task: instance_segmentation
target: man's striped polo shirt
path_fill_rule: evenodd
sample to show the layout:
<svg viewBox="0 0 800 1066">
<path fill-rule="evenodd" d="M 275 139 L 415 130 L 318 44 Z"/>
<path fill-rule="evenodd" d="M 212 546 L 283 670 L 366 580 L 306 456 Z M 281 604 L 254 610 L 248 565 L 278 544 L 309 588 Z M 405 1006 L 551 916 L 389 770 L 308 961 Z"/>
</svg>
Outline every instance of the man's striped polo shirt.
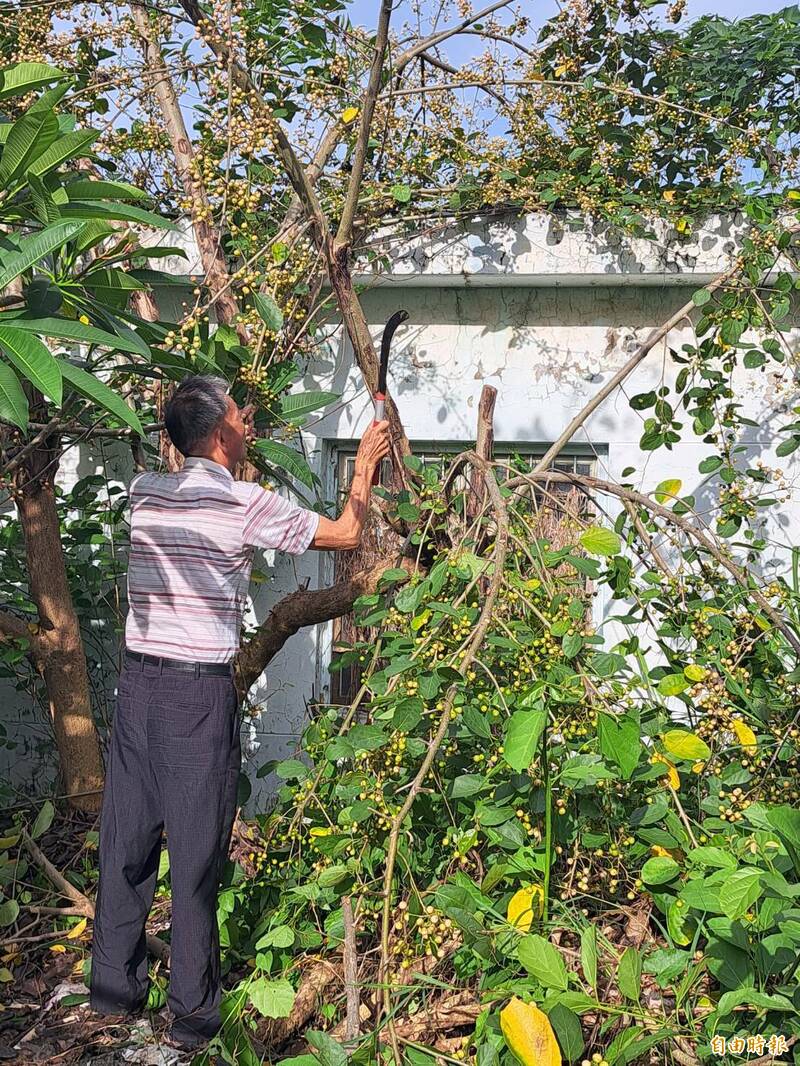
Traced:
<svg viewBox="0 0 800 1066">
<path fill-rule="evenodd" d="M 228 662 L 239 648 L 239 638 L 255 548 L 270 548 L 297 555 L 310 548 L 320 516 L 256 484 L 236 481 L 224 466 L 202 457 L 189 457 L 179 472 L 166 474 L 144 473 L 135 477 L 130 487 L 131 543 L 128 577 L 128 613 L 125 632 L 125 646 L 134 651 L 189 661 Z"/>
</svg>

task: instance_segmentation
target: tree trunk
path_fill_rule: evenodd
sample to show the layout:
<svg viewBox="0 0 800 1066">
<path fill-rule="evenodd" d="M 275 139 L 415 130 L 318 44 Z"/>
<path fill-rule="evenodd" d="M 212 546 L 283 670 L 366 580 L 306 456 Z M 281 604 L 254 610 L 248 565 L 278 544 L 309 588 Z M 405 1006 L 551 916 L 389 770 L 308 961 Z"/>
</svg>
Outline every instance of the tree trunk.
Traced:
<svg viewBox="0 0 800 1066">
<path fill-rule="evenodd" d="M 93 717 L 86 660 L 78 621 L 68 581 L 54 488 L 58 440 L 51 438 L 47 445 L 36 448 L 16 473 L 14 496 L 25 540 L 31 597 L 39 614 L 37 642 L 59 757 L 64 789 L 72 806 L 83 811 L 93 812 L 99 810 L 102 794 L 104 772 L 98 734 Z"/>
<path fill-rule="evenodd" d="M 205 186 L 194 171 L 194 153 L 175 88 L 149 21 L 147 10 L 138 3 L 132 3 L 131 10 L 134 22 L 141 39 L 144 58 L 149 82 L 158 102 L 170 142 L 180 183 L 186 197 L 192 204 L 192 224 L 208 289 L 218 322 L 235 328 L 243 345 L 250 344 L 246 329 L 236 321 L 239 311 L 222 248 L 221 232 L 211 219 L 211 210 Z"/>
</svg>

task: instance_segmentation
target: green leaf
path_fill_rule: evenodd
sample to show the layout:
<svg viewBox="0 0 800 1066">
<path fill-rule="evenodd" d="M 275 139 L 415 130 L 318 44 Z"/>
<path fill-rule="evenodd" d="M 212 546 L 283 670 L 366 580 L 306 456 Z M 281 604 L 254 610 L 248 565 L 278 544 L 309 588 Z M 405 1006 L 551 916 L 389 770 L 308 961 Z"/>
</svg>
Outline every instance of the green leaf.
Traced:
<svg viewBox="0 0 800 1066">
<path fill-rule="evenodd" d="M 519 772 L 526 770 L 532 761 L 539 741 L 547 721 L 547 712 L 543 707 L 517 710 L 513 713 L 507 724 L 504 741 L 504 758 L 510 767 Z"/>
<path fill-rule="evenodd" d="M 126 331 L 126 336 L 122 337 L 76 320 L 54 317 L 8 317 L 0 320 L 0 324 L 6 324 L 16 330 L 21 330 L 41 336 L 74 341 L 87 344 L 99 345 L 106 348 L 149 357 L 150 353 L 149 347 L 132 331 Z"/>
<path fill-rule="evenodd" d="M 60 208 L 63 218 L 74 218 L 98 220 L 119 220 L 132 222 L 150 227 L 157 230 L 177 230 L 178 226 L 165 217 L 136 206 L 121 203 L 109 204 L 99 202 L 89 203 L 71 202 Z M 34 166 L 38 166 L 40 161 L 38 159 Z"/>
<path fill-rule="evenodd" d="M 58 121 L 53 111 L 42 111 L 25 114 L 11 126 L 0 160 L 0 184 L 7 186 L 26 166 L 35 155 L 41 153 L 56 138 L 58 131 Z"/>
<path fill-rule="evenodd" d="M 597 942 L 597 933 L 595 925 L 588 925 L 581 932 L 581 963 L 585 980 L 594 991 L 597 987 L 597 967 L 598 963 Z"/>
<path fill-rule="evenodd" d="M 148 198 L 146 192 L 124 182 L 104 180 L 79 179 L 63 186 L 69 200 L 126 199 L 136 200 Z M 147 256 L 151 254 L 148 249 Z"/>
<path fill-rule="evenodd" d="M 14 250 L 0 250 L 0 290 L 7 288 L 10 283 L 24 272 L 70 240 L 82 227 L 82 223 L 75 221 L 66 221 L 55 224 L 35 233 L 26 234 L 19 239 Z"/>
<path fill-rule="evenodd" d="M 754 867 L 744 867 L 726 876 L 726 880 L 721 886 L 719 894 L 719 902 L 724 914 L 731 919 L 736 919 L 742 917 L 764 892 L 761 883 L 761 870 Z"/>
<path fill-rule="evenodd" d="M 291 946 L 295 940 L 295 935 L 292 929 L 286 925 L 279 925 L 273 929 L 269 930 L 259 939 L 255 945 L 255 949 L 258 950 L 268 947 L 286 948 Z"/>
<path fill-rule="evenodd" d="M 768 808 L 766 816 L 769 822 L 783 839 L 794 848 L 800 850 L 800 809 L 785 804 Z"/>
<path fill-rule="evenodd" d="M 624 951 L 619 963 L 617 974 L 617 983 L 620 991 L 626 998 L 635 1002 L 639 1001 L 641 989 L 642 961 L 642 956 L 636 948 L 631 946 Z"/>
<path fill-rule="evenodd" d="M 310 391 L 299 393 L 294 393 L 282 396 L 280 402 L 280 414 L 288 421 L 293 421 L 298 417 L 322 408 L 340 398 L 340 394 L 322 391 Z"/>
<path fill-rule="evenodd" d="M 40 222 L 46 225 L 58 222 L 61 217 L 61 213 L 52 196 L 42 181 L 34 175 L 29 175 L 27 180 L 33 206 L 34 213 Z"/>
<path fill-rule="evenodd" d="M 639 761 L 641 750 L 640 730 L 636 722 L 627 717 L 617 720 L 606 714 L 600 714 L 598 724 L 598 734 L 601 753 L 618 765 L 625 780 L 630 778 Z"/>
<path fill-rule="evenodd" d="M 89 146 L 99 135 L 98 131 L 90 130 L 80 130 L 68 133 L 55 140 L 42 154 L 37 157 L 28 169 L 32 173 L 39 177 L 58 167 L 61 163 L 84 154 L 83 150 Z"/>
<path fill-rule="evenodd" d="M 296 993 L 288 979 L 270 980 L 265 977 L 258 977 L 248 985 L 248 997 L 251 1003 L 263 1017 L 274 1018 L 284 1018 L 290 1016 Z"/>
<path fill-rule="evenodd" d="M 10 925 L 14 923 L 18 917 L 20 908 L 16 899 L 7 899 L 0 906 L 0 927 Z"/>
<path fill-rule="evenodd" d="M 647 860 L 642 868 L 641 873 L 642 880 L 648 884 L 657 885 L 664 884 L 674 879 L 680 872 L 679 864 L 672 858 L 668 856 L 656 856 Z"/>
<path fill-rule="evenodd" d="M 706 289 L 702 289 L 694 292 L 692 298 L 693 302 L 696 306 L 701 307 L 709 303 L 712 298 L 712 294 Z"/>
<path fill-rule="evenodd" d="M 580 537 L 580 543 L 590 555 L 611 556 L 618 554 L 621 549 L 621 540 L 618 534 L 612 530 L 599 526 L 589 526 Z"/>
<path fill-rule="evenodd" d="M 683 673 L 670 673 L 661 678 L 658 684 L 658 689 L 659 693 L 665 696 L 674 696 L 679 694 L 689 687 L 689 682 L 685 677 Z"/>
<path fill-rule="evenodd" d="M 254 305 L 260 317 L 265 324 L 272 332 L 277 333 L 281 330 L 284 322 L 284 315 L 271 294 L 265 292 L 263 293 L 254 293 L 252 297 Z"/>
<path fill-rule="evenodd" d="M 580 1020 L 577 1015 L 562 1003 L 558 1003 L 548 1012 L 548 1017 L 557 1038 L 563 1057 L 569 1062 L 576 1062 L 583 1053 L 585 1047 Z"/>
<path fill-rule="evenodd" d="M 313 487 L 314 481 L 313 473 L 303 457 L 295 450 L 279 442 L 263 438 L 254 442 L 254 448 L 263 455 L 269 463 L 287 472 L 309 488 Z"/>
<path fill-rule="evenodd" d="M 317 1057 L 322 1066 L 347 1066 L 348 1058 L 346 1051 L 341 1045 L 325 1032 L 310 1030 L 305 1032 L 305 1039 L 317 1053 Z"/>
<path fill-rule="evenodd" d="M 410 185 L 398 183 L 391 187 L 391 194 L 397 203 L 407 203 L 411 200 L 412 192 Z"/>
<path fill-rule="evenodd" d="M 141 423 L 135 412 L 127 405 L 123 399 L 106 384 L 90 373 L 64 360 L 57 360 L 64 378 L 79 392 L 115 416 L 133 429 L 141 436 L 145 436 Z"/>
<path fill-rule="evenodd" d="M 66 77 L 65 73 L 58 68 L 42 63 L 34 63 L 22 62 L 0 71 L 0 101 L 15 95 L 22 95 L 34 89 Z"/>
<path fill-rule="evenodd" d="M 54 359 L 48 348 L 36 337 L 10 327 L 0 325 L 0 346 L 8 359 L 37 389 L 59 406 L 62 401 L 62 376 L 58 361 Z"/>
<path fill-rule="evenodd" d="M 49 829 L 53 821 L 55 810 L 51 801 L 47 800 L 42 806 L 38 814 L 30 833 L 31 838 L 36 840 Z"/>
<path fill-rule="evenodd" d="M 545 987 L 566 991 L 569 984 L 564 960 L 555 946 L 538 934 L 531 934 L 521 940 L 517 949 L 519 961 L 531 975 Z"/>
<path fill-rule="evenodd" d="M 23 430 L 27 428 L 29 415 L 28 402 L 20 383 L 12 368 L 0 361 L 0 420 L 8 422 Z"/>
<path fill-rule="evenodd" d="M 662 738 L 664 746 L 668 753 L 678 758 L 694 761 L 706 760 L 710 757 L 711 751 L 707 744 L 695 734 L 681 729 L 675 729 L 665 733 Z"/>
</svg>

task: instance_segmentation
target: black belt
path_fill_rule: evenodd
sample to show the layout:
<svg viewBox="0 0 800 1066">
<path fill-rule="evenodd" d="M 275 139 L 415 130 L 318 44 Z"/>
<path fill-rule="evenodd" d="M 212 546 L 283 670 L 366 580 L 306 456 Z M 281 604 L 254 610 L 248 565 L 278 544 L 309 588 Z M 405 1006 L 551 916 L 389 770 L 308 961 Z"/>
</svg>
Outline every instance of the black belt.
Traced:
<svg viewBox="0 0 800 1066">
<path fill-rule="evenodd" d="M 232 663 L 215 663 L 193 662 L 155 656 L 126 649 L 125 654 L 126 659 L 141 663 L 145 663 L 157 666 L 164 669 L 176 670 L 191 673 L 195 676 L 206 675 L 217 675 L 232 676 Z"/>
</svg>

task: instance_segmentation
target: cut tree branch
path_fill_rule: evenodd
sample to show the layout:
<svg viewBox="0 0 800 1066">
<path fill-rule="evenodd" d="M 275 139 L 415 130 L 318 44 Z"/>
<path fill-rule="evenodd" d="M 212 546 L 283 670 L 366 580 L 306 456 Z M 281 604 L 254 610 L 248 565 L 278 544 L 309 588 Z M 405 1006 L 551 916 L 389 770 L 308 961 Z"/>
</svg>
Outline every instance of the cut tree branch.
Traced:
<svg viewBox="0 0 800 1066">
<path fill-rule="evenodd" d="M 413 559 L 383 558 L 377 563 L 330 587 L 316 590 L 301 589 L 285 597 L 274 606 L 254 636 L 242 646 L 236 660 L 236 677 L 238 693 L 243 697 L 288 639 L 302 628 L 332 620 L 349 612 L 358 598 L 376 591 L 380 578 L 387 569 L 395 567 L 404 569 L 410 574 L 416 569 Z"/>
</svg>

